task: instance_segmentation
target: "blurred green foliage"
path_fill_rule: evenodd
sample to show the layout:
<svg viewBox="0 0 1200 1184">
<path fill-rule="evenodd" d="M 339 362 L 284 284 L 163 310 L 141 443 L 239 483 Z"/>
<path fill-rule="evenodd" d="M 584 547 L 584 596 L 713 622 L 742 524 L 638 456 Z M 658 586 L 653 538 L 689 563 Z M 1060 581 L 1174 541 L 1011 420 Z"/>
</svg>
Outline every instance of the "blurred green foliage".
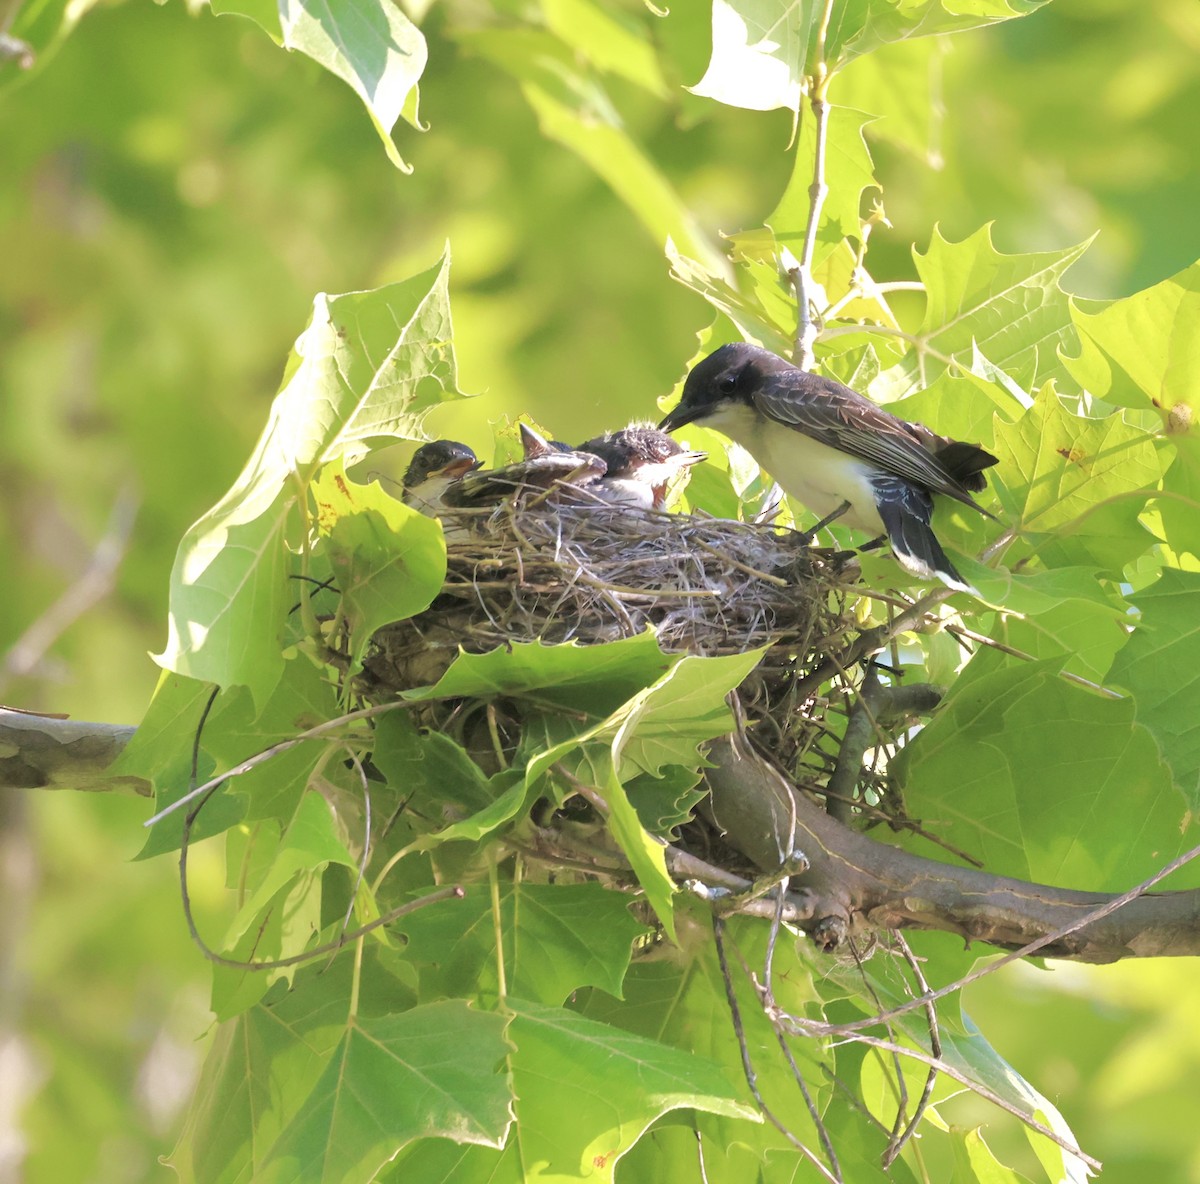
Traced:
<svg viewBox="0 0 1200 1184">
<path fill-rule="evenodd" d="M 7 577 L 1 655 L 83 571 L 123 490 L 132 489 L 140 509 L 115 585 L 30 668 L 0 667 L 3 702 L 116 722 L 137 720 L 157 677 L 144 653 L 163 644 L 168 571 L 182 533 L 231 484 L 266 416 L 284 358 L 316 292 L 367 289 L 423 271 L 451 240 L 460 385 L 483 398 L 438 410 L 432 428 L 482 443 L 487 419 L 527 411 L 568 439 L 647 413 L 679 377 L 711 310 L 668 276 L 657 239 L 579 155 L 554 138 L 544 79 L 516 81 L 487 42 L 488 12 L 466 2 L 432 6 L 422 24 L 431 48 L 420 104 L 431 131 L 396 133 L 411 177 L 393 168 L 353 93 L 305 58 L 283 55 L 254 24 L 181 6 L 101 5 L 25 75 L 0 65 L 0 342 L 0 568 Z M 911 244 L 926 249 L 936 223 L 955 242 L 991 219 L 1003 250 L 1057 250 L 1101 232 L 1065 285 L 1090 297 L 1120 296 L 1174 273 L 1200 255 L 1200 168 L 1193 125 L 1200 102 L 1200 12 L 1192 0 L 1058 0 L 1029 17 L 988 30 L 888 47 L 853 65 L 835 82 L 833 101 L 887 117 L 867 127 L 892 226 L 871 236 L 876 278 L 912 278 Z M 173 867 L 166 861 L 128 864 L 139 843 L 140 802 L 37 796 L 6 813 L 11 849 L 25 848 L 28 867 L 5 866 L 21 953 L 5 943 L 0 1022 L 22 1033 L 27 1181 L 163 1179 L 154 1157 L 169 1150 L 200 1051 L 190 1042 L 205 1024 L 204 967 L 180 923 Z M 1105 1180 L 1200 1180 L 1192 1135 L 1197 1056 L 1185 968 L 1152 966 L 1009 973 L 970 999 L 999 1047 L 1066 1110 L 1082 1143 L 1109 1160 Z M 625 67 L 604 80 L 621 122 L 709 239 L 762 224 L 791 173 L 789 114 L 742 111 L 701 101 L 680 88 L 700 80 L 709 54 L 707 6 L 676 3 L 664 18 L 630 2 L 621 15 L 657 53 L 660 74 Z M 219 898 L 217 853 L 198 849 L 194 874 L 202 925 Z M 30 19 L 51 43 L 63 6 L 42 6 Z M 549 28 L 569 27 L 563 4 L 540 8 Z"/>
</svg>

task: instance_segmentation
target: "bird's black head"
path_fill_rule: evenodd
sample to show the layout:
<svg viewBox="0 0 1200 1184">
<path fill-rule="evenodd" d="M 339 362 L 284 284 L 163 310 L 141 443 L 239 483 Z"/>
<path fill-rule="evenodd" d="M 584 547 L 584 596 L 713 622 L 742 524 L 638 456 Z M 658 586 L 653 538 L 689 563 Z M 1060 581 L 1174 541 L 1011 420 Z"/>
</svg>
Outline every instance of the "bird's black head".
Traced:
<svg viewBox="0 0 1200 1184">
<path fill-rule="evenodd" d="M 765 349 L 748 343 L 732 343 L 720 347 L 697 364 L 688 375 L 679 404 L 664 418 L 658 427 L 672 432 L 690 422 L 701 422 L 721 406 L 736 402 L 748 403 L 766 376 L 795 368 L 789 362 Z"/>
<path fill-rule="evenodd" d="M 469 447 L 456 441 L 446 440 L 437 440 L 422 445 L 413 456 L 403 478 L 403 487 L 410 490 L 433 476 L 460 477 L 477 468 L 481 463 Z"/>
</svg>

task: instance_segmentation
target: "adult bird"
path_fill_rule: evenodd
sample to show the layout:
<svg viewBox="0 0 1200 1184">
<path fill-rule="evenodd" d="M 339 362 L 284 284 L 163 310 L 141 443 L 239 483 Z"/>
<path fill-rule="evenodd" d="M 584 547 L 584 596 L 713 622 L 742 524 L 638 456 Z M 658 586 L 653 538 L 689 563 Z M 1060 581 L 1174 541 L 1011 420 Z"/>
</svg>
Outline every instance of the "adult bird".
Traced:
<svg viewBox="0 0 1200 1184">
<path fill-rule="evenodd" d="M 769 351 L 744 342 L 722 346 L 691 369 L 680 402 L 659 425 L 670 432 L 692 422 L 720 431 L 747 449 L 784 490 L 827 521 L 842 516 L 849 525 L 887 538 L 900 565 L 922 579 L 936 578 L 952 589 L 975 592 L 949 561 L 931 527 L 934 494 L 948 496 L 992 518 L 970 495 L 987 487 L 983 471 L 998 459 L 978 446 L 942 437 L 923 425 L 899 419 L 837 381 L 804 371 Z"/>
<path fill-rule="evenodd" d="M 588 490 L 607 502 L 646 509 L 665 510 L 668 486 L 675 476 L 687 468 L 706 459 L 707 453 L 685 449 L 664 432 L 647 424 L 635 424 L 628 427 L 596 437 L 580 445 L 580 450 L 597 455 L 607 464 L 606 474 Z"/>
<path fill-rule="evenodd" d="M 479 467 L 481 463 L 468 445 L 454 441 L 442 439 L 423 444 L 413 455 L 402 481 L 403 500 L 406 504 L 427 514 L 435 514 L 446 506 L 446 496 L 466 475 Z"/>
</svg>

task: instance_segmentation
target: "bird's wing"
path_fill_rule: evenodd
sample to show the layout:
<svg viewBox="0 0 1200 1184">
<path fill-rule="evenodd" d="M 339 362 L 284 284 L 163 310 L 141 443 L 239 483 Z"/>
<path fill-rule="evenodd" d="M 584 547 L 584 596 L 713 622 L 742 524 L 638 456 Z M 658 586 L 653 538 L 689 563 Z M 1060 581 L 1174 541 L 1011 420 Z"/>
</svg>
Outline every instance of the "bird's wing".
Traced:
<svg viewBox="0 0 1200 1184">
<path fill-rule="evenodd" d="M 949 474 L 909 425 L 845 386 L 830 379 L 800 371 L 771 375 L 754 397 L 759 412 L 818 441 L 936 493 L 946 494 L 974 507 L 974 501 L 960 483 Z"/>
</svg>

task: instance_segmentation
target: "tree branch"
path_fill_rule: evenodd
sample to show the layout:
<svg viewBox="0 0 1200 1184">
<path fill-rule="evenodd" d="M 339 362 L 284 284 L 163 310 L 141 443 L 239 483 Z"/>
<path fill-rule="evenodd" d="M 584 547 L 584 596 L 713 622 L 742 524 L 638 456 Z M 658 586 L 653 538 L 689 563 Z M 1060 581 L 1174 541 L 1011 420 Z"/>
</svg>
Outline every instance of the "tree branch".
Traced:
<svg viewBox="0 0 1200 1184">
<path fill-rule="evenodd" d="M 729 841 L 764 871 L 778 866 L 780 849 L 802 849 L 812 863 L 808 872 L 794 878 L 793 889 L 806 889 L 813 916 L 800 924 L 823 948 L 836 948 L 857 930 L 869 927 L 897 930 L 916 928 L 941 930 L 1006 949 L 1019 949 L 1042 941 L 1038 954 L 1085 962 L 1106 963 L 1129 957 L 1200 955 L 1200 890 L 1136 895 L 1106 915 L 1087 919 L 1089 914 L 1123 899 L 1115 895 L 1054 888 L 926 859 L 876 841 L 839 823 L 743 743 L 729 736 L 711 745 L 707 757 L 716 766 L 706 771 L 713 815 Z M 794 816 L 794 834 L 784 834 Z"/>
<path fill-rule="evenodd" d="M 94 791 L 125 790 L 148 796 L 152 789 L 147 781 L 133 776 L 115 777 L 105 772 L 135 733 L 134 727 L 75 721 L 0 708 L 0 789 L 72 789 Z"/>
</svg>

